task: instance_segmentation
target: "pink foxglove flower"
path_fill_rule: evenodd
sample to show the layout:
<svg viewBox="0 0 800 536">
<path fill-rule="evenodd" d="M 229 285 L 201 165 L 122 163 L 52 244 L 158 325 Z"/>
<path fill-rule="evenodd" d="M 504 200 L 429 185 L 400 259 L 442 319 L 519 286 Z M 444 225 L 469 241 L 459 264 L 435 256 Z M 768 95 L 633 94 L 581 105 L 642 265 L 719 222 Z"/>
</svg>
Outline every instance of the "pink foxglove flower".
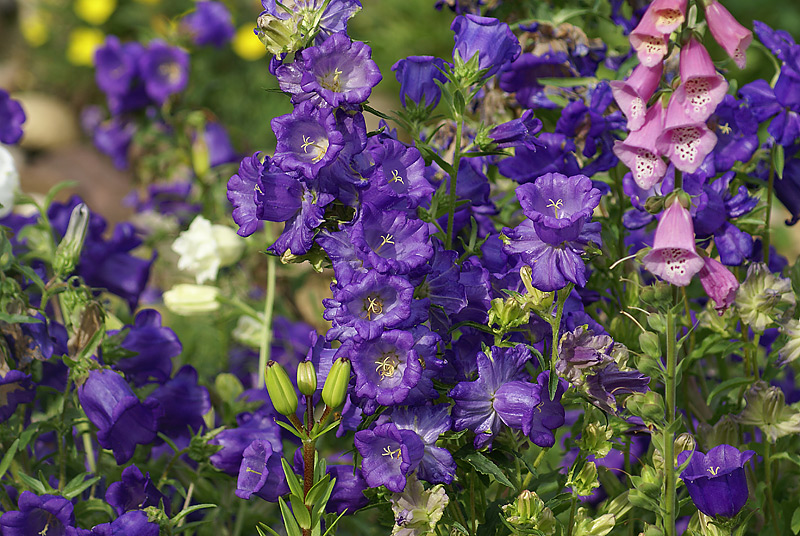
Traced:
<svg viewBox="0 0 800 536">
<path fill-rule="evenodd" d="M 662 76 L 663 68 L 663 62 L 658 62 L 654 67 L 647 67 L 641 64 L 636 67 L 630 77 L 624 81 L 610 81 L 613 96 L 621 110 L 628 120 L 627 127 L 630 132 L 638 130 L 644 125 L 647 108 L 647 102 L 657 89 Z"/>
<path fill-rule="evenodd" d="M 717 142 L 717 137 L 704 123 L 693 120 L 687 113 L 683 105 L 673 96 L 667 109 L 663 132 L 656 141 L 656 147 L 660 154 L 667 156 L 677 169 L 687 173 L 694 173 L 705 158 L 714 148 Z"/>
<path fill-rule="evenodd" d="M 669 283 L 678 286 L 687 286 L 691 281 L 692 277 L 700 271 L 704 265 L 703 259 L 696 253 L 694 231 L 692 219 L 688 210 L 676 199 L 663 213 L 656 229 L 653 249 L 643 257 L 644 268 L 658 276 Z"/>
<path fill-rule="evenodd" d="M 730 12 L 717 1 L 713 1 L 705 6 L 705 12 L 706 20 L 710 31 L 716 41 L 729 55 L 741 70 L 746 66 L 746 50 L 753 39 L 752 32 L 744 27 L 732 16 Z"/>
<path fill-rule="evenodd" d="M 645 16 L 650 16 L 654 18 L 655 28 L 665 34 L 669 34 L 673 32 L 684 22 L 687 4 L 687 0 L 655 0 L 650 6 Z"/>
<path fill-rule="evenodd" d="M 648 67 L 653 67 L 662 61 L 668 50 L 667 43 L 669 34 L 663 32 L 658 30 L 655 25 L 655 18 L 650 16 L 644 16 L 640 22 L 630 35 L 630 40 L 631 44 L 636 51 L 640 63 Z"/>
<path fill-rule="evenodd" d="M 699 274 L 700 281 L 707 294 L 715 303 L 715 308 L 721 316 L 734 302 L 739 283 L 734 274 L 719 262 L 710 258 L 703 258 L 704 265 Z"/>
<path fill-rule="evenodd" d="M 632 175 L 637 185 L 644 190 L 649 190 L 662 179 L 666 171 L 666 165 L 656 147 L 656 140 L 663 130 L 663 107 L 659 100 L 648 110 L 642 128 L 629 134 L 625 141 L 616 141 L 613 150 L 614 154 L 627 166 L 631 169 Z"/>
<path fill-rule="evenodd" d="M 674 95 L 683 105 L 686 113 L 690 119 L 700 122 L 706 121 L 715 110 L 717 106 L 723 99 L 728 89 L 728 84 L 722 75 L 717 72 L 709 55 L 704 46 L 693 37 L 682 47 L 680 55 L 680 68 L 681 84 Z"/>
</svg>

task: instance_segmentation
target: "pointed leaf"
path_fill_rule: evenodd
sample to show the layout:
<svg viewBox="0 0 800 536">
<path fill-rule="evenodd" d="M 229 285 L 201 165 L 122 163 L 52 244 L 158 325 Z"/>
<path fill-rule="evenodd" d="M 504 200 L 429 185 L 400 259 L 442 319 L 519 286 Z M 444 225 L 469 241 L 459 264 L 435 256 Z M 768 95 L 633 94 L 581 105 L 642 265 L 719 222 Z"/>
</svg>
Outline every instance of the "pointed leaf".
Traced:
<svg viewBox="0 0 800 536">
<path fill-rule="evenodd" d="M 497 481 L 507 487 L 511 488 L 515 487 L 509 479 L 495 463 L 479 452 L 470 452 L 463 456 L 462 458 L 475 468 L 478 472 L 492 477 Z"/>
<path fill-rule="evenodd" d="M 286 478 L 288 484 L 290 489 L 291 493 L 299 497 L 304 497 L 303 487 L 298 478 L 289 464 L 285 458 L 281 458 L 281 461 Z"/>
<path fill-rule="evenodd" d="M 298 524 L 289 508 L 283 498 L 279 497 L 278 499 L 281 512 L 286 530 L 288 536 L 302 536 L 302 533 Z"/>
</svg>

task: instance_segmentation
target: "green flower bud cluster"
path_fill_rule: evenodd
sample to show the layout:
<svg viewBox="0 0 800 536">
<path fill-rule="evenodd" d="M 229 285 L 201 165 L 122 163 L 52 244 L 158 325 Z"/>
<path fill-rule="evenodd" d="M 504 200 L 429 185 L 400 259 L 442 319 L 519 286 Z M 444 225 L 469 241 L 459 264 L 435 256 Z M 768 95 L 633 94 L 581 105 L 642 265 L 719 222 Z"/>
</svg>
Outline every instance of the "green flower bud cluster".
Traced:
<svg viewBox="0 0 800 536">
<path fill-rule="evenodd" d="M 528 490 L 523 490 L 514 502 L 506 505 L 502 507 L 506 523 L 510 525 L 515 529 L 536 530 L 548 535 L 555 533 L 556 525 L 556 520 L 551 510 L 545 506 L 544 502 L 539 497 L 536 493 Z"/>
<path fill-rule="evenodd" d="M 786 405 L 783 391 L 778 387 L 770 386 L 762 380 L 754 384 L 745 395 L 746 407 L 737 418 L 740 424 L 756 426 L 766 434 L 772 442 L 783 436 L 800 433 L 800 413 L 795 405 L 790 406 Z"/>
<path fill-rule="evenodd" d="M 266 363 L 265 382 L 267 390 L 275 410 L 279 413 L 286 416 L 294 416 L 298 406 L 298 395 L 285 369 L 277 362 L 271 360 Z M 342 357 L 334 362 L 329 372 L 322 391 L 322 400 L 331 411 L 344 403 L 350 379 L 351 363 L 349 359 Z M 313 364 L 309 361 L 304 361 L 298 365 L 297 374 L 297 386 L 302 395 L 311 396 L 315 393 L 318 386 L 317 376 Z"/>
<path fill-rule="evenodd" d="M 735 302 L 737 310 L 743 322 L 748 325 L 756 333 L 763 333 L 765 329 L 776 323 L 783 323 L 791 317 L 795 309 L 796 299 L 790 280 L 773 274 L 764 263 L 750 265 L 745 281 L 741 285 L 737 293 Z"/>
</svg>

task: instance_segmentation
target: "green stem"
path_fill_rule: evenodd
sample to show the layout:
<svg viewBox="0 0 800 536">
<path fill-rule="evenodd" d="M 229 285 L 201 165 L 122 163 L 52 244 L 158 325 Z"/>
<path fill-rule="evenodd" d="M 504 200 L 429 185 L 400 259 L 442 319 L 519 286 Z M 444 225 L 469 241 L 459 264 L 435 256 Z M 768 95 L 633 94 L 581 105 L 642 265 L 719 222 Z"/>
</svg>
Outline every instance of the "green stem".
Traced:
<svg viewBox="0 0 800 536">
<path fill-rule="evenodd" d="M 235 536 L 240 536 L 243 527 L 247 502 L 244 500 L 239 500 L 238 513 L 237 511 L 236 519 L 232 535 Z"/>
<path fill-rule="evenodd" d="M 459 116 L 457 119 L 457 125 L 455 137 L 455 147 L 452 173 L 450 174 L 449 187 L 448 214 L 446 241 L 446 249 L 451 249 L 453 240 L 454 228 L 454 217 L 456 209 L 457 197 L 456 189 L 457 183 L 457 177 L 460 165 L 460 161 L 462 153 L 461 149 L 461 145 L 463 125 L 463 117 Z"/>
<path fill-rule="evenodd" d="M 274 305 L 276 282 L 276 258 L 270 254 L 267 258 L 267 284 L 264 308 L 264 314 L 259 355 L 258 388 L 262 390 L 265 386 L 265 367 L 270 358 L 271 351 L 272 329 L 272 321 Z M 272 239 L 271 227 L 265 225 L 266 233 L 266 241 L 271 243 Z"/>
<path fill-rule="evenodd" d="M 552 337 L 551 342 L 551 356 L 549 370 L 549 388 L 550 400 L 554 399 L 558 383 L 558 378 L 555 370 L 558 357 L 558 348 L 560 327 L 565 303 L 571 292 L 574 286 L 572 283 L 568 283 L 566 287 L 560 291 L 557 291 L 556 315 L 551 324 Z"/>
<path fill-rule="evenodd" d="M 771 158 L 768 179 L 768 184 L 765 216 L 764 225 L 764 232 L 762 238 L 763 260 L 765 264 L 769 264 L 770 257 L 771 227 L 770 228 L 773 199 L 775 171 L 773 161 L 774 163 L 774 158 Z"/>
<path fill-rule="evenodd" d="M 676 412 L 676 386 L 677 344 L 676 321 L 674 310 L 678 303 L 678 288 L 673 286 L 672 291 L 673 298 L 672 305 L 667 311 L 666 334 L 667 358 L 665 380 L 666 424 L 663 435 L 665 473 L 664 508 L 665 512 L 663 522 L 666 536 L 676 536 L 675 522 L 676 518 L 676 483 L 674 445 L 674 432 L 672 426 L 675 420 Z"/>
<path fill-rule="evenodd" d="M 767 500 L 771 519 L 774 529 L 773 534 L 780 536 L 781 532 L 780 524 L 776 512 L 773 495 L 772 486 L 772 459 L 771 455 L 772 445 L 769 439 L 765 442 L 764 453 L 764 465 Z"/>
<path fill-rule="evenodd" d="M 575 517 L 576 513 L 577 505 L 577 495 L 573 490 L 572 494 L 570 510 L 568 526 L 567 531 L 567 536 L 572 536 L 574 528 Z"/>
</svg>

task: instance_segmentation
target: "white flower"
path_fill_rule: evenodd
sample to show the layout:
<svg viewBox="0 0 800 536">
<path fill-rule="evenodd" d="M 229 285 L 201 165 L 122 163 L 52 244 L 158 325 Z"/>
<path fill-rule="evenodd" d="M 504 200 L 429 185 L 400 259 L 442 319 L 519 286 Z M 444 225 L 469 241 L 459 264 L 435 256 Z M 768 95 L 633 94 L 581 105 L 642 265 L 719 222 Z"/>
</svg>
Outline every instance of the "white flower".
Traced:
<svg viewBox="0 0 800 536">
<path fill-rule="evenodd" d="M 0 145 L 0 206 L 0 219 L 10 214 L 14 206 L 14 200 L 15 194 L 20 188 L 19 176 L 11 154 L 4 146 Z"/>
<path fill-rule="evenodd" d="M 197 216 L 186 231 L 180 234 L 171 247 L 180 256 L 177 267 L 194 275 L 198 284 L 215 280 L 220 267 L 231 265 L 238 261 L 245 247 L 243 240 L 230 228 L 220 225 L 212 225 L 210 221 L 201 216 Z"/>
<path fill-rule="evenodd" d="M 163 299 L 166 307 L 174 313 L 188 316 L 209 313 L 219 308 L 219 303 L 217 299 L 220 290 L 216 287 L 203 285 L 179 284 L 163 294 Z"/>
<path fill-rule="evenodd" d="M 445 507 L 449 504 L 449 499 L 442 485 L 437 485 L 426 491 L 419 480 L 412 476 L 408 478 L 406 488 L 402 494 L 395 493 L 390 499 L 395 517 L 395 524 L 392 530 L 392 536 L 420 536 L 433 533 L 438 522 L 441 518 Z"/>
</svg>

